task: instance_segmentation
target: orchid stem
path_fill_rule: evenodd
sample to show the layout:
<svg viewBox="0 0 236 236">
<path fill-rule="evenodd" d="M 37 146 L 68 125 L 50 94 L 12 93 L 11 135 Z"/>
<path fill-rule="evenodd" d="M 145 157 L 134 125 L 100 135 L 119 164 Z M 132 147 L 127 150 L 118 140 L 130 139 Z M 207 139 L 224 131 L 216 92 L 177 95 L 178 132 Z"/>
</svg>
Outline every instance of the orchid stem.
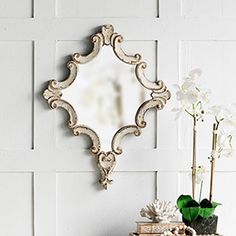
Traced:
<svg viewBox="0 0 236 236">
<path fill-rule="evenodd" d="M 202 195 L 203 183 L 203 179 L 201 182 L 200 188 L 199 199 L 199 204 L 201 201 Z"/>
<path fill-rule="evenodd" d="M 212 142 L 212 146 L 211 163 L 211 168 L 210 185 L 210 190 L 209 199 L 210 203 L 212 201 L 213 191 L 214 175 L 215 165 L 216 151 L 217 135 L 217 131 L 219 124 L 219 122 L 213 124 L 213 131 Z"/>
<path fill-rule="evenodd" d="M 194 115 L 186 109 L 185 108 L 185 112 L 189 114 L 190 116 L 194 117 Z"/>
<path fill-rule="evenodd" d="M 196 128 L 196 126 L 197 120 L 195 116 L 194 115 L 193 128 L 193 152 L 192 169 L 192 196 L 194 200 L 195 198 L 196 182 L 196 131 L 197 133 Z"/>
</svg>

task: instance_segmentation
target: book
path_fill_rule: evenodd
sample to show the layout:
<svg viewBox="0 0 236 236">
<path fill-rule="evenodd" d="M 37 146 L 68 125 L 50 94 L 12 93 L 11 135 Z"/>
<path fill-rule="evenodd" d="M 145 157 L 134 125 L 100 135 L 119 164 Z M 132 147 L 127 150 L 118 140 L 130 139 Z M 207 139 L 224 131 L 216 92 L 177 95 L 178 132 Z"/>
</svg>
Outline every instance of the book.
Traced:
<svg viewBox="0 0 236 236">
<path fill-rule="evenodd" d="M 137 232 L 139 235 L 142 234 L 161 234 L 166 231 L 168 230 L 171 231 L 175 229 L 178 225 L 178 227 L 182 226 L 182 228 L 184 227 L 184 223 L 182 222 L 177 222 L 163 223 L 145 222 L 137 222 Z M 184 229 L 181 229 L 179 232 L 179 234 L 184 234 Z"/>
<path fill-rule="evenodd" d="M 162 234 L 144 234 L 130 233 L 129 236 L 159 236 Z M 222 236 L 224 235 L 215 234 L 217 235 L 213 235 L 216 236 Z M 186 236 L 186 234 L 180 234 L 178 235 L 185 236 Z M 206 235 L 195 235 L 198 236 L 208 236 Z"/>
<path fill-rule="evenodd" d="M 129 236 L 160 236 L 164 234 L 154 234 L 156 233 L 152 234 L 148 234 L 144 233 L 143 235 L 143 233 L 139 234 L 135 233 L 130 233 Z M 177 234 L 180 236 L 186 236 L 186 234 Z"/>
</svg>

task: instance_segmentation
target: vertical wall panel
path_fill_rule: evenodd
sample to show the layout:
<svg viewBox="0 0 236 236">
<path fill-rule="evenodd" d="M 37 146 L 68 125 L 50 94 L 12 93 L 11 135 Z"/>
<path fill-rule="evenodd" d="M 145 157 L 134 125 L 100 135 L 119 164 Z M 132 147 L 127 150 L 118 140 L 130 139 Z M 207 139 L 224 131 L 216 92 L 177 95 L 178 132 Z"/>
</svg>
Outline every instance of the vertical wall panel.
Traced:
<svg viewBox="0 0 236 236">
<path fill-rule="evenodd" d="M 58 215 L 57 228 L 57 236 L 66 236 L 91 235 L 95 234 L 98 236 L 111 235 L 115 236 L 126 235 L 130 232 L 134 231 L 136 227 L 135 221 L 140 220 L 139 210 L 149 202 L 154 200 L 155 196 L 155 184 L 156 186 L 155 172 L 115 172 L 113 176 L 114 178 L 114 184 L 106 191 L 102 190 L 101 187 L 98 187 L 95 179 L 97 175 L 92 172 L 85 172 L 83 173 L 59 173 L 57 176 L 57 211 Z"/>
<path fill-rule="evenodd" d="M 1 0 L 0 5 L 0 18 L 31 18 L 33 15 L 33 1 L 35 0 Z"/>
<path fill-rule="evenodd" d="M 0 148 L 5 150 L 20 149 L 28 150 L 32 148 L 32 122 L 33 112 L 32 108 L 33 94 L 32 95 L 33 87 L 33 43 L 30 41 L 0 41 L 0 62 L 1 60 L 0 69 L 2 78 L 1 79 L 1 85 L 2 91 L 0 94 L 1 105 L 0 124 L 0 132 L 5 136 L 1 139 Z"/>
<path fill-rule="evenodd" d="M 32 173 L 0 173 L 0 210 L 0 235 L 14 236 L 16 235 L 33 236 L 33 190 Z"/>
</svg>

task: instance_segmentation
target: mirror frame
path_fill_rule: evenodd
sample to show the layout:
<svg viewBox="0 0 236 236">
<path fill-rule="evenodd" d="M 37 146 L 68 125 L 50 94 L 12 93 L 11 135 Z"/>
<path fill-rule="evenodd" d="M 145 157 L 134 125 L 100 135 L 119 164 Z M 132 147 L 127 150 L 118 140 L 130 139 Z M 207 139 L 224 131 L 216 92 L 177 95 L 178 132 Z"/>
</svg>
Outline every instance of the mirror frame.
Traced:
<svg viewBox="0 0 236 236">
<path fill-rule="evenodd" d="M 125 52 L 121 49 L 120 45 L 123 41 L 123 37 L 119 34 L 114 32 L 114 29 L 112 25 L 106 25 L 101 27 L 101 32 L 97 33 L 92 36 L 93 50 L 87 55 L 82 55 L 78 53 L 75 53 L 67 64 L 67 68 L 69 69 L 69 75 L 64 81 L 50 80 L 47 88 L 43 93 L 44 98 L 46 99 L 51 109 L 62 108 L 68 112 L 69 116 L 68 126 L 73 132 L 75 136 L 82 134 L 88 135 L 92 142 L 90 149 L 93 154 L 97 157 L 97 164 L 99 168 L 101 176 L 99 181 L 106 190 L 108 185 L 112 183 L 110 176 L 116 164 L 116 155 L 120 155 L 123 151 L 120 145 L 123 137 L 129 134 L 133 134 L 138 137 L 141 133 L 141 129 L 146 127 L 145 115 L 148 110 L 152 108 L 159 110 L 163 109 L 167 101 L 171 96 L 170 92 L 161 80 L 159 80 L 152 82 L 147 79 L 144 72 L 147 67 L 146 62 L 142 61 L 141 55 L 137 53 L 134 56 L 125 54 Z M 111 46 L 118 59 L 127 64 L 135 66 L 135 74 L 137 79 L 142 86 L 151 92 L 151 98 L 140 105 L 135 116 L 135 124 L 127 125 L 120 128 L 118 130 L 114 135 L 111 142 L 111 151 L 106 152 L 101 150 L 100 139 L 96 132 L 91 128 L 85 125 L 78 124 L 78 117 L 75 110 L 71 104 L 62 98 L 63 96 L 62 90 L 66 89 L 73 83 L 77 76 L 78 72 L 78 65 L 87 63 L 94 59 L 99 53 L 103 46 Z"/>
</svg>

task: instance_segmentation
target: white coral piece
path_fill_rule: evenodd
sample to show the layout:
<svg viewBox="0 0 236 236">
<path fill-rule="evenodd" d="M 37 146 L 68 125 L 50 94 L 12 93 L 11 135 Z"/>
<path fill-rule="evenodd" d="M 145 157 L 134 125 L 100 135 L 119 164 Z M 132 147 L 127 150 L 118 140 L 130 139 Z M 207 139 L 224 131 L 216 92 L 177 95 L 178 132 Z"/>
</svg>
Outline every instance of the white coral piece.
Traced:
<svg viewBox="0 0 236 236">
<path fill-rule="evenodd" d="M 140 212 L 141 217 L 145 217 L 152 220 L 153 222 L 157 222 L 168 223 L 174 218 L 177 216 L 177 208 L 170 203 L 172 202 L 170 202 L 155 200 L 154 202 L 146 206 L 146 208 L 142 208 Z"/>
</svg>

